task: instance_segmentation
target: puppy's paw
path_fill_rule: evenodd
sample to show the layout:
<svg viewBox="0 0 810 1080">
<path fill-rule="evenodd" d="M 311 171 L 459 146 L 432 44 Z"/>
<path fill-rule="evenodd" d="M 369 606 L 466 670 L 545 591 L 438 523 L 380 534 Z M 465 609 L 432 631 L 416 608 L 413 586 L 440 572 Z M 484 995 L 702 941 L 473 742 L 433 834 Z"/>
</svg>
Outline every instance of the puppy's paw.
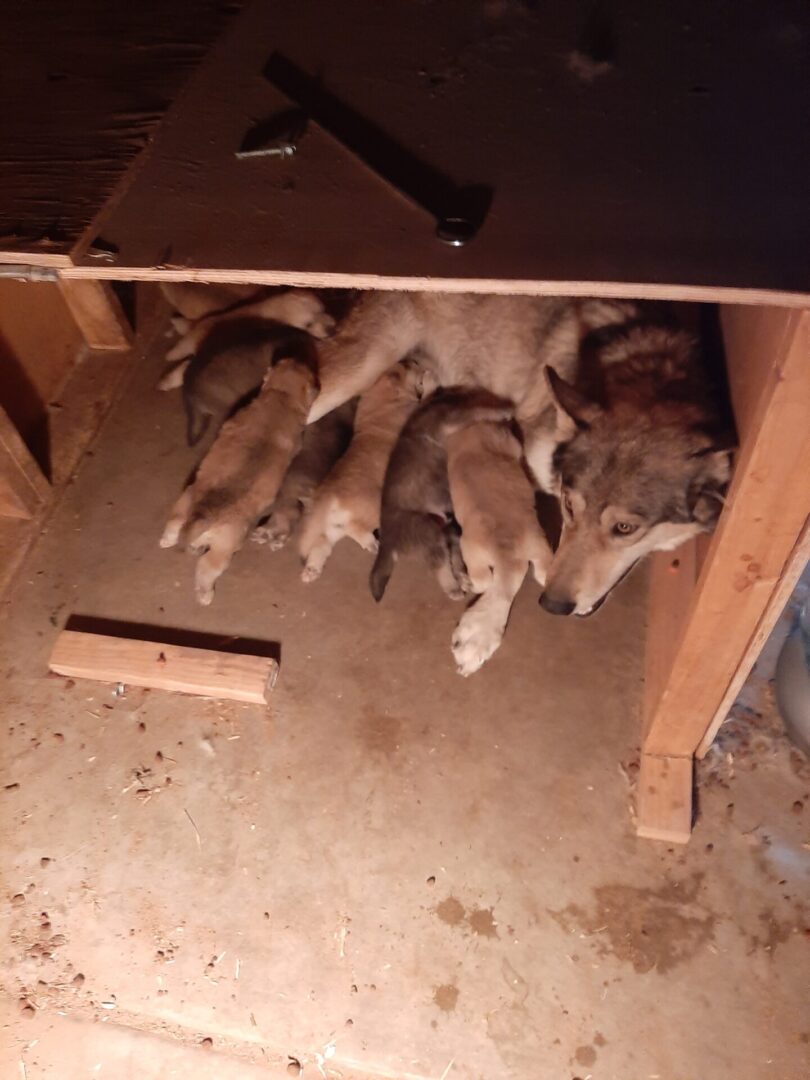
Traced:
<svg viewBox="0 0 810 1080">
<path fill-rule="evenodd" d="M 301 581 L 304 583 L 312 583 L 320 578 L 323 568 L 315 564 L 305 564 L 301 573 Z"/>
<path fill-rule="evenodd" d="M 175 521 L 170 521 L 166 526 L 163 533 L 160 538 L 159 543 L 160 547 L 165 549 L 173 547 L 177 544 L 182 527 L 182 523 Z"/>
<path fill-rule="evenodd" d="M 379 542 L 373 533 L 369 533 L 365 536 L 360 538 L 358 542 L 362 549 L 372 554 L 377 554 L 379 549 Z"/>
<path fill-rule="evenodd" d="M 209 606 L 212 602 L 214 598 L 214 590 L 212 586 L 200 585 L 195 586 L 195 593 L 198 603 L 204 606 Z"/>
<path fill-rule="evenodd" d="M 459 674 L 466 677 L 477 671 L 497 650 L 502 640 L 503 630 L 498 624 L 493 625 L 491 618 L 486 610 L 479 610 L 477 605 L 465 612 L 455 630 L 452 639 L 452 650 Z"/>
<path fill-rule="evenodd" d="M 265 526 L 265 542 L 269 544 L 270 549 L 274 551 L 281 550 L 289 540 L 294 528 L 293 524 L 285 515 L 271 515 Z"/>
</svg>

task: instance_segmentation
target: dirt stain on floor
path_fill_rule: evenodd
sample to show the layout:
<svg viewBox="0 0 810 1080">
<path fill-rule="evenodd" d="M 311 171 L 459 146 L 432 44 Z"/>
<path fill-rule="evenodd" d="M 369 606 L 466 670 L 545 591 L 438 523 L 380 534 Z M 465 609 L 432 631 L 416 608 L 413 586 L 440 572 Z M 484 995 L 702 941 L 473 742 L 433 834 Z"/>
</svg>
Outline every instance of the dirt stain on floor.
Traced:
<svg viewBox="0 0 810 1080">
<path fill-rule="evenodd" d="M 713 939 L 717 917 L 700 903 L 698 896 L 704 875 L 695 874 L 681 882 L 669 881 L 657 889 L 611 883 L 594 889 L 594 908 L 590 912 L 576 904 L 549 913 L 566 932 L 579 931 L 588 936 L 599 956 L 612 956 L 631 964 L 636 972 L 643 973 L 655 970 L 663 975 L 701 951 Z"/>
<path fill-rule="evenodd" d="M 595 1049 L 589 1045 L 578 1046 L 575 1052 L 575 1059 L 578 1064 L 588 1067 L 595 1065 L 597 1055 Z"/>
<path fill-rule="evenodd" d="M 372 709 L 366 709 L 357 722 L 356 729 L 358 740 L 371 757 L 378 759 L 383 758 L 390 762 L 395 759 L 399 750 L 401 741 L 402 721 L 396 717 L 384 714 Z"/>
<path fill-rule="evenodd" d="M 494 919 L 492 908 L 478 908 L 473 910 L 468 914 L 467 921 L 472 931 L 475 935 L 489 938 L 498 938 L 497 924 Z"/>
<path fill-rule="evenodd" d="M 460 901 L 453 896 L 448 896 L 445 900 L 441 901 L 434 910 L 437 916 L 449 926 L 467 928 L 476 936 L 490 938 L 498 938 L 497 924 L 494 918 L 493 908 L 474 908 L 468 912 Z"/>
<path fill-rule="evenodd" d="M 438 917 L 449 926 L 459 926 L 464 922 L 466 915 L 466 910 L 459 900 L 452 896 L 448 896 L 447 898 L 438 904 L 435 910 Z"/>
<path fill-rule="evenodd" d="M 449 1013 L 455 1009 L 459 995 L 459 990 L 455 985 L 449 984 L 444 984 L 437 987 L 434 992 L 433 999 L 434 1002 L 442 1012 Z"/>
</svg>

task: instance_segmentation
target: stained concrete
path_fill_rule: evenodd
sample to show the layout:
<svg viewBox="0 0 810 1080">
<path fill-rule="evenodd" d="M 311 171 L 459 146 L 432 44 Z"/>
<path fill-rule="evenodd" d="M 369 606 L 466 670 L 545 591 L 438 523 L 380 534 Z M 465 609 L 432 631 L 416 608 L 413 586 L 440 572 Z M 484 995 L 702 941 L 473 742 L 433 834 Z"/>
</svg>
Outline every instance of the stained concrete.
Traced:
<svg viewBox="0 0 810 1080">
<path fill-rule="evenodd" d="M 749 754 L 742 766 L 706 774 L 693 841 L 683 850 L 634 838 L 631 819 L 641 692 L 645 580 L 636 575 L 589 621 L 557 619 L 538 609 L 534 584 L 520 594 L 502 651 L 466 682 L 454 673 L 448 642 L 459 612 L 418 567 L 401 565 L 379 608 L 367 593 L 368 556 L 344 541 L 316 585 L 299 584 L 295 552 L 252 547 L 239 554 L 208 610 L 194 605 L 189 558 L 156 545 L 167 512 L 191 466 L 178 398 L 154 392 L 155 359 L 143 364 L 28 558 L 4 604 L 2 709 L 6 731 L 2 783 L 5 871 L 0 907 L 5 931 L 3 1077 L 229 1077 L 309 1076 L 471 1080 L 800 1080 L 808 1072 L 807 931 L 800 904 L 809 879 L 810 780 L 804 763 L 787 752 Z M 280 642 L 282 674 L 267 709 L 131 689 L 116 697 L 109 686 L 47 676 L 47 658 L 57 633 L 71 614 Z"/>
</svg>

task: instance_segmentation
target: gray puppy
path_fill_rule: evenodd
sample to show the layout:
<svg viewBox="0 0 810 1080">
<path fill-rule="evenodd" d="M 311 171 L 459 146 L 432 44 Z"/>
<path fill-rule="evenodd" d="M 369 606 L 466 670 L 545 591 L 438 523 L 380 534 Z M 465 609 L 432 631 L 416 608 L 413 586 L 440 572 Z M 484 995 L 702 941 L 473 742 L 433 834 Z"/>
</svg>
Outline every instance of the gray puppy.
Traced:
<svg viewBox="0 0 810 1080">
<path fill-rule="evenodd" d="M 436 573 L 442 589 L 453 599 L 459 599 L 470 589 L 459 544 L 459 530 L 453 518 L 449 485 L 446 440 L 449 435 L 471 423 L 512 419 L 514 406 L 486 390 L 453 387 L 437 390 L 411 416 L 402 429 L 387 466 L 382 496 L 379 551 L 370 576 L 371 593 L 376 601 L 381 600 L 399 554 L 421 554 Z"/>
<path fill-rule="evenodd" d="M 304 429 L 301 448 L 288 469 L 268 519 L 253 531 L 252 539 L 259 543 L 268 543 L 273 551 L 283 547 L 295 529 L 301 517 L 312 505 L 316 491 L 334 466 L 347 450 L 352 438 L 357 399 L 353 399 Z"/>
<path fill-rule="evenodd" d="M 305 332 L 271 320 L 255 318 L 239 318 L 214 325 L 186 370 L 183 385 L 183 395 L 188 424 L 187 434 L 189 446 L 196 445 L 208 431 L 213 436 L 233 411 L 257 391 L 275 356 L 306 345 L 313 339 Z"/>
</svg>

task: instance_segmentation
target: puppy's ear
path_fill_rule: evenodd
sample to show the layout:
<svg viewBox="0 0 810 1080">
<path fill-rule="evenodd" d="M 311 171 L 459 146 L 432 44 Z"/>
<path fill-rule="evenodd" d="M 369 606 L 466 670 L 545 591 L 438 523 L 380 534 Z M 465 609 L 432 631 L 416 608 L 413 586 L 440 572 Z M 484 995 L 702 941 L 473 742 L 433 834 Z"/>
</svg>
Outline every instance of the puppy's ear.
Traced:
<svg viewBox="0 0 810 1080">
<path fill-rule="evenodd" d="M 544 369 L 544 373 L 550 393 L 558 415 L 558 420 L 562 421 L 562 426 L 570 428 L 572 422 L 575 429 L 586 430 L 601 412 L 600 406 L 588 398 L 564 379 L 551 367 L 547 365 Z"/>
</svg>

